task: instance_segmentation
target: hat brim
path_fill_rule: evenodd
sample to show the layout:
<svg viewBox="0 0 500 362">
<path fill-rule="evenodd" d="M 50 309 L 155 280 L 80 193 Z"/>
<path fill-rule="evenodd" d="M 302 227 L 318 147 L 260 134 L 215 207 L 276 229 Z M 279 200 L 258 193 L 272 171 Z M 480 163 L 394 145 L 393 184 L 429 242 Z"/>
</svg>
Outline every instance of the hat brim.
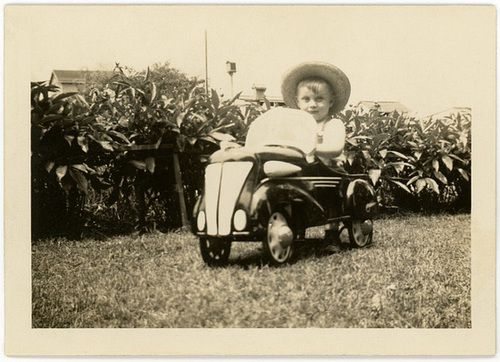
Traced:
<svg viewBox="0 0 500 362">
<path fill-rule="evenodd" d="M 281 85 L 281 90 L 284 101 L 290 108 L 298 108 L 296 101 L 296 92 L 298 83 L 306 78 L 313 77 L 320 77 L 326 80 L 332 86 L 334 94 L 334 104 L 330 109 L 330 114 L 336 113 L 342 110 L 347 103 L 350 96 L 351 88 L 349 80 L 345 74 L 338 68 L 326 62 L 305 62 L 291 68 L 283 74 Z"/>
</svg>

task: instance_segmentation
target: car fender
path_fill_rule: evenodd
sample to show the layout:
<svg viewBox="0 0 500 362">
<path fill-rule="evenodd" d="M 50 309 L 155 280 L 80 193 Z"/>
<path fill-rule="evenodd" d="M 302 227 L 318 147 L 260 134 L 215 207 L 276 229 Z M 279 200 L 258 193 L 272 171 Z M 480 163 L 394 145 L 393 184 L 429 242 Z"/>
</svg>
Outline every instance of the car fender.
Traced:
<svg viewBox="0 0 500 362">
<path fill-rule="evenodd" d="M 355 179 L 348 184 L 344 199 L 346 212 L 353 217 L 360 218 L 368 218 L 372 217 L 378 213 L 378 205 L 373 187 L 365 180 L 361 179 Z"/>
<path fill-rule="evenodd" d="M 326 220 L 325 212 L 322 206 L 309 193 L 298 186 L 288 182 L 268 180 L 257 187 L 253 194 L 250 209 L 250 213 L 253 219 L 258 220 L 261 225 L 266 225 L 268 216 L 277 209 L 284 206 L 290 207 L 292 209 L 287 211 L 292 219 L 293 224 L 303 223 L 305 227 L 323 224 Z M 296 219 L 294 213 L 300 212 L 300 220 Z"/>
</svg>

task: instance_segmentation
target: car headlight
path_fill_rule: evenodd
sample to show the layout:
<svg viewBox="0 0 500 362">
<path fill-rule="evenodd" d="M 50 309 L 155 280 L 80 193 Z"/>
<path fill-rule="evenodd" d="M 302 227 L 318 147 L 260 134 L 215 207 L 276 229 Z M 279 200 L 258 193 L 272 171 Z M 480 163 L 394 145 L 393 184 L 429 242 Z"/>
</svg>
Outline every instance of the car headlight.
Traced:
<svg viewBox="0 0 500 362">
<path fill-rule="evenodd" d="M 236 231 L 241 231 L 246 228 L 247 222 L 247 216 L 245 211 L 241 209 L 239 209 L 235 212 L 233 220 L 234 227 Z"/>
<path fill-rule="evenodd" d="M 204 211 L 200 211 L 198 214 L 197 219 L 197 225 L 198 231 L 203 231 L 205 228 L 206 224 L 206 220 L 205 213 Z"/>
<path fill-rule="evenodd" d="M 268 161 L 264 163 L 264 171 L 267 176 L 274 177 L 286 176 L 301 171 L 301 167 L 287 162 L 279 161 Z"/>
</svg>

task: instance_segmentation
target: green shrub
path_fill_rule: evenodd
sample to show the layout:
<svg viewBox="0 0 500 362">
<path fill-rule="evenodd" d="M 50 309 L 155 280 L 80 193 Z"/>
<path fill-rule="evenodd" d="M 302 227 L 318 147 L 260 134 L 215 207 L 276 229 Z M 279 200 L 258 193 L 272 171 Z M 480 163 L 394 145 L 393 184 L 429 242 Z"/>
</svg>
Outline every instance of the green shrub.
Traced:
<svg viewBox="0 0 500 362">
<path fill-rule="evenodd" d="M 351 173 L 368 173 L 376 186 L 381 200 L 386 205 L 395 205 L 417 211 L 433 211 L 452 208 L 470 211 L 471 143 L 471 114 L 452 116 L 440 119 L 418 119 L 396 113 L 382 116 L 374 109 L 366 114 L 360 114 L 353 110 L 349 110 L 339 115 L 346 125 L 347 137 L 345 152 L 347 170 Z"/>
<path fill-rule="evenodd" d="M 79 93 L 54 94 L 58 89 L 45 83 L 32 83 L 32 183 L 33 205 L 33 236 L 60 235 L 79 238 L 84 225 L 107 229 L 115 223 L 117 230 L 160 228 L 166 229 L 180 226 L 182 221 L 179 217 L 179 197 L 174 174 L 174 157 L 178 157 L 183 179 L 183 190 L 189 215 L 202 186 L 204 164 L 211 153 L 220 148 L 220 144 L 236 142 L 241 144 L 244 140 L 248 126 L 264 109 L 248 103 L 244 107 L 234 104 L 239 95 L 230 100 L 222 101 L 214 90 L 208 96 L 199 82 L 194 78 L 184 89 L 159 89 L 153 80 L 153 72 L 137 73 L 118 66 L 111 78 L 104 87 L 93 87 L 87 99 Z"/>
<path fill-rule="evenodd" d="M 177 228 L 182 225 L 179 209 L 179 192 L 174 173 L 176 157 L 182 172 L 182 191 L 189 215 L 203 186 L 203 170 L 209 155 L 227 144 L 234 143 L 243 144 L 251 121 L 270 108 L 268 103 L 263 106 L 254 103 L 236 104 L 239 94 L 232 99 L 221 101 L 216 91 L 206 94 L 203 83 L 194 78 L 190 79 L 165 66 L 155 65 L 152 70 L 139 73 L 118 65 L 112 74 L 106 73 L 107 79 L 94 82 L 89 94 L 69 93 L 55 93 L 58 89 L 45 83 L 31 83 L 32 179 L 32 223 L 33 237 L 57 235 L 79 238 L 84 230 L 122 232 Z M 353 109 L 338 114 L 346 126 L 347 138 L 345 150 L 346 170 L 351 173 L 368 173 L 375 186 L 382 205 L 405 208 L 415 211 L 470 210 L 471 158 L 471 115 L 459 115 L 448 118 L 420 120 L 396 113 L 381 117 L 375 109 L 364 115 Z M 170 75 L 173 80 L 164 79 Z"/>
</svg>

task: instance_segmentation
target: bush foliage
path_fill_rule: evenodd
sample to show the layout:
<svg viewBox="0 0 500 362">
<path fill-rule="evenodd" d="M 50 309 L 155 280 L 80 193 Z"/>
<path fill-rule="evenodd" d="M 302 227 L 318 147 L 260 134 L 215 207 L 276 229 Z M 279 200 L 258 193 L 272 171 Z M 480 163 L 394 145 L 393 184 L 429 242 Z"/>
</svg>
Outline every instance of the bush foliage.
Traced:
<svg viewBox="0 0 500 362">
<path fill-rule="evenodd" d="M 79 238 L 83 230 L 124 232 L 136 229 L 143 231 L 153 228 L 166 229 L 180 226 L 179 191 L 183 192 L 189 213 L 202 187 L 204 163 L 215 150 L 230 143 L 243 143 L 249 126 L 254 119 L 269 108 L 269 104 L 237 103 L 238 96 L 222 102 L 215 90 L 206 95 L 203 83 L 194 78 L 190 79 L 166 65 L 154 64 L 151 70 L 139 73 L 117 65 L 110 78 L 99 77 L 101 86 L 91 87 L 88 93 L 58 93 L 57 87 L 44 83 L 31 83 L 32 181 L 32 229 L 34 238 L 51 235 Z M 375 109 L 366 115 L 353 110 L 347 110 L 339 115 L 348 130 L 345 152 L 347 172 L 368 173 L 376 187 L 381 203 L 421 211 L 448 209 L 470 210 L 471 115 L 439 119 L 416 119 L 395 113 L 381 117 Z M 174 158 L 178 159 L 182 175 L 182 190 L 178 189 L 173 171 L 176 166 Z"/>
</svg>

